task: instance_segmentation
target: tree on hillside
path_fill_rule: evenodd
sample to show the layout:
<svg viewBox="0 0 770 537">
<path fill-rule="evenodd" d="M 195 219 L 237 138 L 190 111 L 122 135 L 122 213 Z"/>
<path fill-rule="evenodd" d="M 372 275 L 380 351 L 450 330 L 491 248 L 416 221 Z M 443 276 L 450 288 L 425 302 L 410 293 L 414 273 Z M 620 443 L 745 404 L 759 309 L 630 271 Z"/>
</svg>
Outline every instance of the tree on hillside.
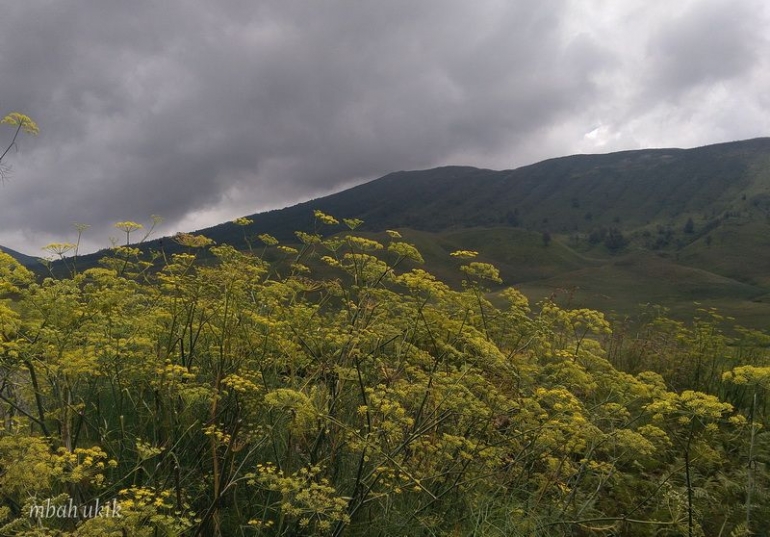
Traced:
<svg viewBox="0 0 770 537">
<path fill-rule="evenodd" d="M 9 171 L 9 168 L 3 164 L 3 160 L 12 148 L 16 146 L 16 141 L 21 131 L 34 135 L 38 135 L 39 131 L 37 124 L 29 117 L 20 113 L 14 112 L 5 116 L 0 123 L 10 125 L 16 129 L 10 142 L 5 148 L 0 156 L 0 180 L 4 179 Z"/>
<path fill-rule="evenodd" d="M 518 213 L 518 209 L 514 209 L 513 211 L 507 211 L 505 219 L 509 226 L 516 227 L 520 226 L 520 221 Z"/>
<path fill-rule="evenodd" d="M 692 234 L 694 231 L 694 223 L 691 217 L 689 217 L 686 223 L 683 228 L 684 233 L 688 234 Z"/>
<path fill-rule="evenodd" d="M 604 244 L 608 250 L 614 253 L 627 245 L 628 241 L 623 235 L 619 229 L 613 227 L 609 229 L 609 230 L 604 240 Z"/>
</svg>

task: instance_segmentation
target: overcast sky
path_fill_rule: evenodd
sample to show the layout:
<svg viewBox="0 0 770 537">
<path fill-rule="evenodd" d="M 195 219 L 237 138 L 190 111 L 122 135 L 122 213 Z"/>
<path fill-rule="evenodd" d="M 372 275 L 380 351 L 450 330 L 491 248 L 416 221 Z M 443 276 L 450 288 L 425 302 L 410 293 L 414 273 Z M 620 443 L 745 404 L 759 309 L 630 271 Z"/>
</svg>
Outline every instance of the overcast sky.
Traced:
<svg viewBox="0 0 770 537">
<path fill-rule="evenodd" d="M 0 22 L 0 116 L 16 111 L 31 115 L 41 128 L 38 137 L 22 136 L 4 161 L 13 170 L 0 189 L 0 244 L 37 256 L 48 242 L 73 241 L 75 222 L 92 225 L 85 235 L 87 248 L 108 246 L 115 220 L 148 222 L 151 214 L 163 216 L 162 234 L 190 231 L 256 212 L 293 204 L 395 171 L 455 164 L 507 169 L 563 155 L 654 147 L 686 147 L 770 135 L 770 4 L 764 0 L 378 0 L 65 1 L 21 0 L 5 4 Z M 0 141 L 8 144 L 14 131 L 3 125 Z"/>
</svg>

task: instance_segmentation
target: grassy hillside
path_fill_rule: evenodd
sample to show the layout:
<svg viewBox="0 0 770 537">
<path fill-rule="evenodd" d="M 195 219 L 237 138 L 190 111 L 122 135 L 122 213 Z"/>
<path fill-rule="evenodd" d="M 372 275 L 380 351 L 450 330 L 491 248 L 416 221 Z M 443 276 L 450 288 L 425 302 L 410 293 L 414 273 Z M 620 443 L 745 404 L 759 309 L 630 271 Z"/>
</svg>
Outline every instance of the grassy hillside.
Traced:
<svg viewBox="0 0 770 537">
<path fill-rule="evenodd" d="M 597 226 L 618 224 L 629 230 L 655 224 L 684 224 L 688 216 L 701 220 L 717 218 L 727 211 L 742 210 L 747 202 L 763 203 L 770 194 L 767 160 L 770 153 L 770 139 L 759 139 L 688 150 L 646 150 L 597 155 L 580 155 L 550 160 L 514 170 L 498 171 L 459 167 L 448 167 L 416 172 L 399 172 L 337 194 L 281 210 L 254 216 L 256 228 L 276 232 L 308 226 L 312 207 L 343 217 L 358 217 L 365 221 L 366 230 L 379 230 L 397 226 L 430 231 L 441 231 L 453 228 L 500 225 L 560 233 L 587 232 Z M 226 224 L 208 230 L 223 237 L 234 230 Z"/>
<path fill-rule="evenodd" d="M 197 231 L 220 244 L 225 243 L 241 248 L 264 232 L 284 242 L 296 243 L 295 230 L 312 231 L 316 225 L 312 212 L 317 209 L 340 218 L 359 218 L 365 222 L 359 231 L 375 235 L 396 228 L 423 251 L 429 269 L 450 282 L 459 283 L 454 260 L 447 255 L 455 249 L 479 250 L 482 258 L 498 266 L 507 284 L 514 284 L 538 297 L 564 290 L 574 299 L 591 306 L 622 312 L 633 312 L 641 302 L 664 303 L 675 310 L 692 311 L 694 300 L 722 305 L 740 317 L 747 315 L 761 324 L 769 311 L 762 297 L 770 293 L 770 277 L 765 269 L 770 263 L 770 139 L 763 138 L 686 150 L 676 149 L 629 151 L 600 155 L 578 155 L 554 159 L 513 170 L 497 171 L 467 167 L 446 167 L 423 171 L 397 172 L 336 194 L 283 209 L 249 216 L 253 223 L 245 228 L 228 223 Z M 172 253 L 180 250 L 169 238 L 147 242 L 144 247 Z M 96 257 L 80 259 L 82 266 L 94 266 Z M 344 232 L 343 225 L 326 232 Z M 547 247 L 544 241 L 546 235 L 552 239 Z"/>
</svg>

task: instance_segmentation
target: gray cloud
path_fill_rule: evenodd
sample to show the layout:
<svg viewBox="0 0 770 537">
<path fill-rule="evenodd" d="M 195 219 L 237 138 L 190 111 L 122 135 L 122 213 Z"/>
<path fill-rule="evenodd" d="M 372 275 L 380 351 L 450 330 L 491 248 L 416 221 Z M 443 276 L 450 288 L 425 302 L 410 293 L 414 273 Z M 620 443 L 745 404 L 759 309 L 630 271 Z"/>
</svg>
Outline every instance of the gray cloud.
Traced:
<svg viewBox="0 0 770 537">
<path fill-rule="evenodd" d="M 690 90 L 715 83 L 733 80 L 750 72 L 757 64 L 757 57 L 767 51 L 767 42 L 764 36 L 766 29 L 766 20 L 761 16 L 762 10 L 760 5 L 754 2 L 730 2 L 709 0 L 695 3 L 681 15 L 663 23 L 650 42 L 649 51 L 652 58 L 652 68 L 650 90 L 667 99 L 675 100 L 683 96 Z"/>
<path fill-rule="evenodd" d="M 740 128 L 726 125 L 724 109 L 766 110 L 761 64 L 767 56 L 761 30 L 763 16 L 726 1 L 690 2 L 677 14 L 647 9 L 647 2 L 608 3 L 603 0 L 550 0 L 541 2 L 449 1 L 277 1 L 49 2 L 26 0 L 9 6 L 0 20 L 0 71 L 3 75 L 0 112 L 24 111 L 40 122 L 41 136 L 21 140 L 20 150 L 11 156 L 15 177 L 0 190 L 0 243 L 32 254 L 48 240 L 67 240 L 67 227 L 75 221 L 92 223 L 89 246 L 105 246 L 111 222 L 160 214 L 167 220 L 163 232 L 200 227 L 261 209 L 292 203 L 396 170 L 451 164 L 510 167 L 573 152 L 714 141 L 767 128 L 758 118 Z M 741 98 L 711 102 L 722 113 L 704 114 L 681 99 L 688 91 L 741 80 Z M 699 138 L 691 137 L 692 121 L 698 121 Z"/>
</svg>

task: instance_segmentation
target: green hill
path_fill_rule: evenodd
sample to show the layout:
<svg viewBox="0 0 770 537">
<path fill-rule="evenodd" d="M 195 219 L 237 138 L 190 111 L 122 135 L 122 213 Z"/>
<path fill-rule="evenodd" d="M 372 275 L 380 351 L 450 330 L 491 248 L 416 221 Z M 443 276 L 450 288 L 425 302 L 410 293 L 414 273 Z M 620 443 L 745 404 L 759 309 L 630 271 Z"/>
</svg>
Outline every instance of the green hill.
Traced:
<svg viewBox="0 0 770 537">
<path fill-rule="evenodd" d="M 26 255 L 6 247 L 0 245 L 0 251 L 4 252 L 8 254 L 15 259 L 21 264 L 29 268 L 35 268 L 40 266 L 40 262 L 38 258 Z"/>
<path fill-rule="evenodd" d="M 253 223 L 245 228 L 228 223 L 197 231 L 215 241 L 245 248 L 247 239 L 266 232 L 285 242 L 296 242 L 295 230 L 313 231 L 315 208 L 339 218 L 358 218 L 364 221 L 361 231 L 375 233 L 396 228 L 423 251 L 429 269 L 450 281 L 458 279 L 450 252 L 456 249 L 479 250 L 482 259 L 498 266 L 506 284 L 517 286 L 536 296 L 561 292 L 584 305 L 631 314 L 640 303 L 655 302 L 683 311 L 693 311 L 693 300 L 716 304 L 756 325 L 770 316 L 770 277 L 765 269 L 770 263 L 770 137 L 689 149 L 657 149 L 557 158 L 513 170 L 498 171 L 456 166 L 417 171 L 401 171 L 332 195 L 282 209 L 249 216 Z M 144 247 L 174 252 L 179 247 L 169 238 L 147 242 Z M 344 226 L 323 229 L 325 233 L 343 232 Z"/>
<path fill-rule="evenodd" d="M 560 234 L 587 233 L 602 226 L 618 226 L 628 230 L 642 230 L 656 224 L 682 226 L 690 216 L 701 226 L 728 213 L 752 210 L 768 212 L 770 197 L 770 139 L 763 138 L 686 150 L 672 149 L 631 151 L 599 155 L 579 155 L 549 160 L 514 170 L 496 171 L 464 167 L 446 167 L 422 171 L 398 172 L 339 193 L 284 209 L 252 216 L 255 229 L 289 237 L 294 229 L 306 227 L 312 223 L 312 208 L 343 217 L 356 217 L 365 220 L 365 229 L 374 231 L 395 227 L 404 227 L 433 232 L 466 227 L 489 226 L 510 226 L 533 230 L 547 230 Z M 204 230 L 213 238 L 238 238 L 239 234 L 230 223 Z"/>
</svg>

